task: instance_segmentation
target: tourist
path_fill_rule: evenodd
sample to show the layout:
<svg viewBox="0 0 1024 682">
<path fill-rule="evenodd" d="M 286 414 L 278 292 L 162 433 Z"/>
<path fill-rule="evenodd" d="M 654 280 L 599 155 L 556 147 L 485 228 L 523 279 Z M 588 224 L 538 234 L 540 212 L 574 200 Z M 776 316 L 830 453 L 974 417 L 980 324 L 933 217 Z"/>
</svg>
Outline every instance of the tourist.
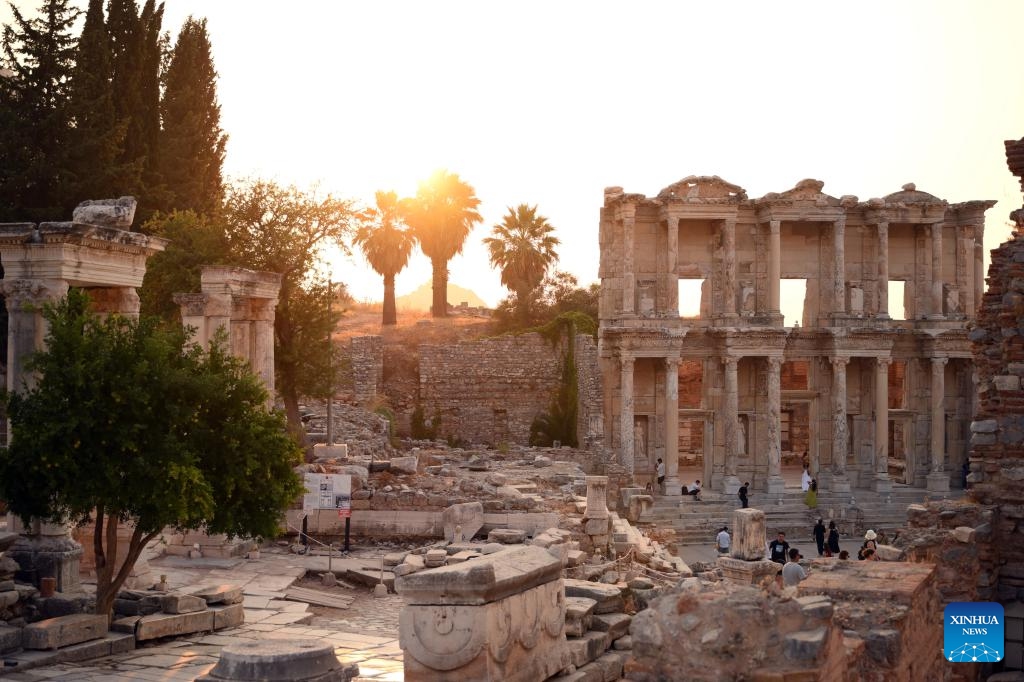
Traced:
<svg viewBox="0 0 1024 682">
<path fill-rule="evenodd" d="M 970 471 L 969 462 L 966 458 L 962 466 L 962 487 L 964 491 L 968 490 L 968 478 Z"/>
<path fill-rule="evenodd" d="M 841 560 L 849 560 L 849 553 L 847 550 L 843 550 L 839 552 L 838 558 Z"/>
<path fill-rule="evenodd" d="M 858 552 L 858 559 L 866 559 L 865 553 L 870 549 L 873 553 L 877 548 L 877 535 L 874 531 L 869 529 L 865 534 L 862 546 Z"/>
<path fill-rule="evenodd" d="M 805 495 L 805 503 L 807 507 L 813 509 L 817 507 L 817 480 L 812 478 Z"/>
<path fill-rule="evenodd" d="M 739 488 L 738 495 L 741 502 L 741 508 L 748 508 L 748 494 L 749 482 L 744 482 L 744 484 Z"/>
<path fill-rule="evenodd" d="M 816 544 L 819 557 L 823 556 L 825 549 L 825 543 L 826 529 L 822 518 L 819 518 L 813 529 L 812 533 Z"/>
<path fill-rule="evenodd" d="M 665 465 L 662 458 L 657 458 L 657 468 L 656 470 L 657 474 L 658 492 L 663 493 L 664 491 L 663 486 L 666 475 L 666 470 Z"/>
<path fill-rule="evenodd" d="M 718 554 L 726 554 L 729 552 L 731 541 L 727 527 L 723 526 L 716 537 L 716 543 Z"/>
<path fill-rule="evenodd" d="M 806 576 L 806 572 L 798 562 L 801 557 L 797 548 L 791 548 L 788 552 L 789 562 L 785 564 L 782 570 L 783 584 L 787 587 L 797 586 Z"/>
<path fill-rule="evenodd" d="M 699 479 L 698 479 L 685 490 L 682 492 L 686 495 L 693 496 L 696 501 L 702 501 L 701 494 L 701 483 Z"/>
<path fill-rule="evenodd" d="M 837 529 L 835 521 L 830 521 L 827 542 L 827 547 L 830 552 L 835 555 L 840 553 L 839 538 L 839 533 Z"/>
<path fill-rule="evenodd" d="M 809 472 L 809 467 L 805 465 L 801 477 L 801 484 L 802 492 L 806 493 L 809 489 L 813 479 Z"/>
<path fill-rule="evenodd" d="M 780 531 L 778 534 L 777 539 L 772 541 L 769 545 L 768 550 L 770 560 L 780 564 L 785 564 L 787 555 L 790 548 L 788 542 L 786 542 L 785 533 Z"/>
<path fill-rule="evenodd" d="M 862 559 L 869 561 L 878 561 L 879 559 L 875 549 L 869 548 L 864 550 Z"/>
</svg>

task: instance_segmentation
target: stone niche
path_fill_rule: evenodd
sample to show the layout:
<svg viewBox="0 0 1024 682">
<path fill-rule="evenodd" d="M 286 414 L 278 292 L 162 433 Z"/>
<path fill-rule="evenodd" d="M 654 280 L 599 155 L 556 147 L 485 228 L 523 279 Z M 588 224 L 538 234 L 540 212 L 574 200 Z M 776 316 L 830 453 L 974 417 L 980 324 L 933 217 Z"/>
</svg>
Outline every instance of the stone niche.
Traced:
<svg viewBox="0 0 1024 682">
<path fill-rule="evenodd" d="M 396 579 L 396 591 L 407 600 L 400 614 L 400 645 L 404 652 L 404 679 L 408 682 L 461 682 L 465 680 L 501 680 L 507 682 L 531 682 L 545 679 L 568 667 L 569 659 L 564 628 L 566 601 L 561 572 L 561 561 L 540 547 L 522 545 L 466 562 L 414 573 Z"/>
</svg>

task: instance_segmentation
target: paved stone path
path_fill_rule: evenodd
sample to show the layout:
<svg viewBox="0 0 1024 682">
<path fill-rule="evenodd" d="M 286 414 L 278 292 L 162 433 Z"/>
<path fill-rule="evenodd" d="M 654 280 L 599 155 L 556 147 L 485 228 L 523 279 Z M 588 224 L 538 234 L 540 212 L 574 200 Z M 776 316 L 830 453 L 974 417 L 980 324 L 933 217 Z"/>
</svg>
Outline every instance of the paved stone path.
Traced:
<svg viewBox="0 0 1024 682">
<path fill-rule="evenodd" d="M 327 558 L 269 552 L 265 550 L 259 560 L 188 559 L 165 557 L 150 563 L 155 574 L 166 576 L 171 589 L 195 587 L 207 584 L 232 584 L 242 586 L 244 591 L 245 623 L 240 627 L 209 634 L 198 633 L 152 644 L 121 655 L 78 663 L 65 663 L 17 672 L 0 671 L 0 681 L 119 682 L 135 680 L 149 682 L 190 682 L 213 667 L 223 646 L 231 643 L 270 638 L 317 638 L 331 643 L 341 661 L 359 663 L 361 681 L 394 682 L 403 680 L 402 652 L 398 644 L 398 614 L 403 600 L 395 595 L 375 599 L 367 588 L 334 588 L 355 597 L 352 606 L 345 610 L 311 607 L 304 603 L 286 600 L 284 590 L 311 570 L 326 570 Z M 349 566 L 363 566 L 378 553 L 344 559 L 334 558 L 332 563 L 335 570 Z"/>
</svg>

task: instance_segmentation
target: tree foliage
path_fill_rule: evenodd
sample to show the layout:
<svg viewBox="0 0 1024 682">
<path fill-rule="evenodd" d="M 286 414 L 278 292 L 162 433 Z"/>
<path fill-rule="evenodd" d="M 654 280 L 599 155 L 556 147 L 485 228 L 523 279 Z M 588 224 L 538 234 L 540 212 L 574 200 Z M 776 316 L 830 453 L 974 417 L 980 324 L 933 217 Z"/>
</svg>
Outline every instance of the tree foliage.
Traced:
<svg viewBox="0 0 1024 682">
<path fill-rule="evenodd" d="M 447 317 L 447 304 L 448 262 L 462 251 L 465 241 L 475 225 L 483 220 L 477 210 L 480 203 L 472 186 L 460 179 L 458 175 L 439 169 L 427 180 L 420 183 L 416 195 L 404 203 L 406 220 L 425 255 L 432 261 L 432 317 Z"/>
<path fill-rule="evenodd" d="M 537 214 L 537 206 L 521 204 L 515 208 L 509 207 L 501 223 L 493 226 L 492 235 L 482 240 L 488 249 L 490 262 L 501 271 L 501 283 L 515 293 L 515 309 L 521 320 L 527 320 L 538 289 L 548 269 L 559 258 L 555 248 L 560 242 L 553 234 L 555 228 L 549 223 L 546 217 Z"/>
<path fill-rule="evenodd" d="M 285 432 L 283 418 L 265 409 L 266 394 L 261 381 L 217 343 L 207 352 L 190 343 L 179 327 L 162 327 L 154 317 L 135 321 L 117 316 L 102 318 L 88 312 L 88 296 L 73 289 L 63 301 L 44 310 L 49 327 L 45 349 L 33 355 L 27 367 L 39 376 L 35 386 L 7 397 L 12 439 L 9 447 L 0 451 L 0 495 L 18 516 L 92 525 L 97 567 L 97 613 L 109 613 L 116 595 L 144 546 L 167 526 L 246 536 L 268 536 L 276 533 L 281 513 L 302 490 L 292 467 L 300 461 L 299 452 Z M 133 530 L 124 564 L 119 564 L 116 531 L 118 522 L 131 522 Z"/>
<path fill-rule="evenodd" d="M 377 191 L 376 196 L 376 205 L 361 212 L 359 216 L 359 226 L 355 232 L 354 243 L 358 244 L 371 267 L 384 278 L 383 325 L 395 325 L 397 321 L 395 294 L 395 277 L 408 263 L 415 241 L 411 232 L 405 228 L 402 206 L 395 192 Z"/>
<path fill-rule="evenodd" d="M 532 330 L 553 320 L 563 313 L 578 312 L 590 318 L 588 326 L 596 329 L 598 314 L 598 299 L 600 288 L 599 283 L 593 283 L 587 287 L 579 287 L 578 280 L 572 274 L 560 271 L 555 271 L 544 279 L 539 288 L 539 292 L 536 299 L 531 306 L 529 315 L 524 319 L 518 312 L 516 304 L 515 294 L 500 302 L 493 315 L 494 331 L 500 333 Z"/>
</svg>

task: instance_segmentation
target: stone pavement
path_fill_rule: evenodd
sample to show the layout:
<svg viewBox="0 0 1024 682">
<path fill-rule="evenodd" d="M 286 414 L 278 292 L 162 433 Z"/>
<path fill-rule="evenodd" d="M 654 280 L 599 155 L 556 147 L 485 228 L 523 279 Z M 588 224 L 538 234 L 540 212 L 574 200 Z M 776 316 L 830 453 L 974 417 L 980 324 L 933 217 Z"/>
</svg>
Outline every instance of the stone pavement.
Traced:
<svg viewBox="0 0 1024 682">
<path fill-rule="evenodd" d="M 242 626 L 212 634 L 199 633 L 150 644 L 124 654 L 77 663 L 65 663 L 21 671 L 0 670 L 0 680 L 33 681 L 118 682 L 132 680 L 151 682 L 190 682 L 215 666 L 221 647 L 231 643 L 271 638 L 321 639 L 330 642 L 341 661 L 359 663 L 361 681 L 390 682 L 403 680 L 402 652 L 398 644 L 398 616 L 403 600 L 395 595 L 375 599 L 367 588 L 333 588 L 356 598 L 352 606 L 345 610 L 311 607 L 305 603 L 285 600 L 284 590 L 309 570 L 326 570 L 327 558 L 265 551 L 259 560 L 231 559 L 187 559 L 179 557 L 163 557 L 150 562 L 155 575 L 165 575 L 172 590 L 211 584 L 235 584 L 244 590 L 245 622 Z M 379 560 L 379 553 L 365 553 L 361 556 L 332 559 L 332 568 L 339 573 L 346 567 L 364 567 Z"/>
</svg>

